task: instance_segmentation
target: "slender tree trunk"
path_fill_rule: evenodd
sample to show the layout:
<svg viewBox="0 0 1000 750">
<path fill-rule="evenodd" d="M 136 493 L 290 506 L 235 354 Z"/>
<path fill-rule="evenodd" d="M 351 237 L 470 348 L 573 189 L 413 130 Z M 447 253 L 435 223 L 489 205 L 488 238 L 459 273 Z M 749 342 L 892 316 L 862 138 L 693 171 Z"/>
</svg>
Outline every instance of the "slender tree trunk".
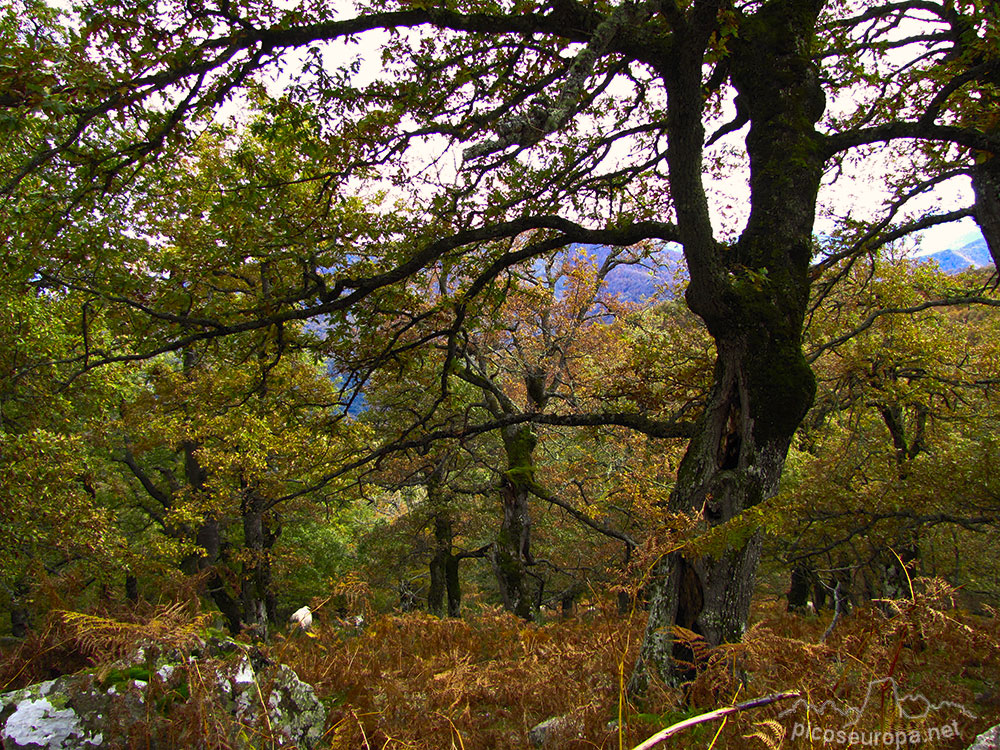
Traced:
<svg viewBox="0 0 1000 750">
<path fill-rule="evenodd" d="M 447 594 L 448 616 L 456 618 L 461 616 L 461 586 L 459 572 L 460 558 L 454 555 L 450 555 L 446 561 L 445 570 L 445 577 Z"/>
<path fill-rule="evenodd" d="M 430 564 L 431 583 L 428 595 L 428 611 L 437 616 L 459 617 L 461 613 L 461 587 L 459 573 L 460 558 L 451 552 L 450 542 L 447 550 L 439 548 Z"/>
<path fill-rule="evenodd" d="M 530 550 L 531 521 L 529 504 L 530 488 L 534 475 L 533 452 L 538 440 L 529 426 L 519 426 L 505 428 L 502 432 L 508 467 L 501 484 L 500 492 L 503 508 L 503 520 L 491 553 L 491 560 L 497 580 L 502 600 L 507 610 L 527 620 L 535 620 L 535 608 L 526 569 L 533 561 Z"/>
<path fill-rule="evenodd" d="M 449 561 L 452 557 L 452 528 L 450 516 L 442 512 L 435 515 L 433 520 L 434 524 L 435 551 L 430 564 L 430 585 L 428 593 L 428 611 L 439 617 L 443 617 L 446 611 L 445 604 Z"/>
<path fill-rule="evenodd" d="M 814 609 L 818 609 L 821 604 L 813 599 L 815 589 L 816 575 L 811 566 L 799 563 L 792 567 L 790 575 L 790 585 L 786 596 L 787 600 L 787 612 L 802 612 L 807 610 L 810 601 L 812 601 Z"/>
<path fill-rule="evenodd" d="M 225 581 L 219 571 L 224 564 L 222 560 L 222 550 L 221 527 L 219 519 L 214 516 L 207 516 L 195 532 L 195 543 L 205 552 L 185 560 L 181 567 L 189 574 L 206 574 L 206 584 L 208 593 L 225 618 L 227 627 L 233 635 L 239 634 L 242 624 L 242 616 L 239 603 L 229 592 Z M 203 492 L 207 476 L 196 455 L 197 444 L 190 441 L 184 441 L 181 446 L 184 456 L 185 478 L 190 489 L 196 493 Z"/>
<path fill-rule="evenodd" d="M 273 517 L 268 517 L 267 500 L 258 490 L 254 483 L 241 479 L 241 509 L 245 560 L 243 567 L 240 595 L 245 625 L 253 629 L 261 640 L 267 640 L 269 621 L 277 621 L 276 600 L 271 583 L 271 550 L 279 532 L 277 522 L 272 525 Z M 263 408 L 268 391 L 268 362 L 272 356 L 268 344 L 270 339 L 268 334 L 257 348 L 259 365 L 261 369 L 260 382 L 254 392 Z M 264 304 L 268 304 L 271 294 L 270 262 L 266 261 L 260 265 L 261 294 Z M 273 355 L 277 358 L 281 356 L 279 350 Z"/>
<path fill-rule="evenodd" d="M 30 629 L 31 621 L 29 610 L 25 607 L 21 606 L 16 606 L 11 609 L 10 615 L 11 635 L 16 638 L 22 638 L 26 637 Z"/>
<path fill-rule="evenodd" d="M 242 626 L 242 613 L 239 603 L 228 591 L 226 583 L 219 570 L 222 566 L 220 525 L 218 519 L 211 517 L 205 519 L 197 531 L 195 541 L 205 552 L 194 560 L 194 572 L 207 573 L 206 584 L 208 593 L 225 618 L 227 627 L 233 635 L 238 635 Z"/>
<path fill-rule="evenodd" d="M 126 598 L 130 603 L 134 604 L 138 603 L 139 596 L 138 587 L 138 580 L 134 574 L 126 573 L 124 584 L 125 590 Z"/>
<path fill-rule="evenodd" d="M 873 582 L 867 593 L 871 599 L 898 599 L 910 596 L 910 579 L 920 557 L 920 550 L 918 529 L 903 530 L 889 551 L 880 550 L 871 562 Z M 913 417 L 908 426 L 903 407 L 897 404 L 880 404 L 878 408 L 891 437 L 895 451 L 895 467 L 898 480 L 903 483 L 909 477 L 912 461 L 925 447 L 928 409 L 919 403 L 913 409 Z M 887 614 L 893 613 L 892 607 L 883 602 L 882 607 Z"/>
<path fill-rule="evenodd" d="M 13 590 L 13 595 L 11 599 L 10 614 L 11 635 L 16 638 L 23 638 L 27 636 L 31 626 L 31 611 L 28 604 L 30 592 L 30 588 L 24 580 L 14 583 Z"/>
<path fill-rule="evenodd" d="M 845 558 L 840 558 L 830 578 L 831 597 L 836 615 L 844 616 L 849 614 L 855 598 L 854 571 Z"/>
<path fill-rule="evenodd" d="M 430 563 L 430 585 L 428 595 L 428 611 L 438 616 L 459 617 L 460 611 L 461 593 L 459 575 L 459 558 L 454 554 L 453 547 L 454 533 L 452 516 L 443 484 L 449 458 L 445 456 L 439 460 L 434 469 L 426 474 L 425 483 L 428 504 L 433 515 L 434 535 L 434 554 Z"/>
<path fill-rule="evenodd" d="M 801 351 L 803 320 L 808 301 L 815 203 L 825 159 L 821 139 L 814 127 L 824 108 L 823 94 L 809 52 L 820 0 L 772 0 L 739 22 L 740 35 L 732 43 L 731 78 L 739 93 L 738 106 L 751 124 L 746 140 L 750 161 L 751 213 L 746 227 L 735 247 L 721 248 L 712 237 L 701 181 L 701 105 L 696 96 L 702 61 L 680 59 L 673 81 L 668 159 L 675 191 L 690 188 L 675 200 L 691 278 L 687 293 L 688 304 L 705 322 L 717 345 L 713 389 L 680 467 L 668 510 L 696 515 L 705 531 L 727 522 L 776 493 L 790 441 L 813 399 L 816 383 Z M 761 548 L 759 533 L 735 532 L 711 553 L 675 552 L 665 555 L 655 567 L 650 585 L 650 617 L 629 691 L 642 694 L 653 675 L 673 684 L 684 676 L 674 661 L 687 655 L 674 649 L 672 626 L 679 625 L 700 634 L 711 645 L 740 640 L 746 628 Z"/>
<path fill-rule="evenodd" d="M 271 550 L 277 536 L 267 515 L 265 499 L 252 488 L 244 488 L 242 508 L 245 553 L 248 557 L 243 569 L 241 596 L 244 624 L 255 629 L 259 637 L 266 640 L 268 633 L 268 622 L 276 620 L 275 604 L 271 576 Z"/>
<path fill-rule="evenodd" d="M 534 607 L 526 567 L 531 562 L 530 549 L 530 520 L 527 489 L 506 480 L 500 491 L 503 504 L 503 521 L 491 553 L 491 559 L 504 607 L 509 611 L 527 620 L 534 620 Z"/>
</svg>

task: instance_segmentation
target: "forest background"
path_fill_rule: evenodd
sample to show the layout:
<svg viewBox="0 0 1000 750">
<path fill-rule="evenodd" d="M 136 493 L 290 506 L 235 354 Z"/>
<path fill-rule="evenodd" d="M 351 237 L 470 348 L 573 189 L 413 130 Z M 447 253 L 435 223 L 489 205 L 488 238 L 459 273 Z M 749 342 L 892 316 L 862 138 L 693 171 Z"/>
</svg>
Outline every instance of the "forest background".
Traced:
<svg viewBox="0 0 1000 750">
<path fill-rule="evenodd" d="M 388 618 L 400 632 L 445 633 L 454 671 L 466 663 L 452 637 L 482 656 L 442 716 L 503 746 L 549 712 L 578 712 L 591 737 L 649 729 L 683 702 L 716 704 L 736 697 L 740 669 L 758 675 L 758 687 L 863 690 L 866 677 L 897 675 L 904 642 L 934 692 L 992 703 L 989 648 L 996 631 L 997 389 L 1000 365 L 995 268 L 950 275 L 911 259 L 920 230 L 974 220 L 992 260 L 1000 256 L 997 15 L 992 2 L 628 2 L 327 4 L 98 2 L 63 12 L 39 2 L 17 0 L 2 15 L 3 254 L 0 360 L 0 575 L 11 636 L 37 640 L 14 659 L 8 686 L 55 669 L 52 610 L 88 610 L 137 619 L 178 602 L 217 613 L 219 627 L 274 643 L 290 611 L 311 602 L 332 638 L 303 665 L 331 702 L 368 734 L 431 731 L 408 714 L 391 720 L 386 694 L 405 704 L 430 690 L 379 664 L 394 638 L 365 636 L 369 693 L 342 664 L 345 617 Z M 541 667 L 511 680 L 488 672 L 513 634 L 529 662 L 548 644 L 601 681 L 541 705 L 524 702 L 553 676 Z M 519 691 L 501 721 L 474 714 L 469 684 L 497 692 L 499 682 Z M 775 647 L 762 633 L 778 633 L 800 668 L 772 675 Z M 938 661 L 958 639 L 969 662 L 943 683 Z M 653 281 L 649 297 L 618 293 L 606 282 L 627 276 Z M 826 650 L 868 666 L 831 678 Z M 587 620 L 588 628 L 543 629 L 557 611 Z M 388 616 L 420 610 L 473 624 Z M 946 611 L 959 625 L 926 636 Z"/>
</svg>

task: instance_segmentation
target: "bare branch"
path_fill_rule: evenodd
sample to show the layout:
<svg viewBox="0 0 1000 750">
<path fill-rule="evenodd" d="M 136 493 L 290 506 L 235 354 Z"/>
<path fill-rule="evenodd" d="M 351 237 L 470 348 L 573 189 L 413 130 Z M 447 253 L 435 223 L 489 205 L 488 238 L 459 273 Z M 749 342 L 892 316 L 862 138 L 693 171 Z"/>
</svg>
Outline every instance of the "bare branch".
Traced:
<svg viewBox="0 0 1000 750">
<path fill-rule="evenodd" d="M 659 744 L 672 735 L 696 725 L 722 718 L 731 714 L 760 707 L 791 698 L 800 697 L 798 692 L 784 692 L 763 697 L 689 718 L 674 724 L 659 732 L 633 748 L 633 750 L 649 750 Z"/>
</svg>

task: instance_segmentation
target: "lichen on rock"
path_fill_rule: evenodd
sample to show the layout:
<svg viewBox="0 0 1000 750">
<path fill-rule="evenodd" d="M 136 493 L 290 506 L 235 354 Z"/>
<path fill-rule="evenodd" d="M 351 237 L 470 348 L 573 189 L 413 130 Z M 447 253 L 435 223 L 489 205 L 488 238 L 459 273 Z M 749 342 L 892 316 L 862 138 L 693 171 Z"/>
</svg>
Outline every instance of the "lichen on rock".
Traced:
<svg viewBox="0 0 1000 750">
<path fill-rule="evenodd" d="M 177 741 L 199 741 L 190 733 L 201 731 L 190 723 L 190 703 L 196 700 L 216 708 L 211 713 L 221 719 L 211 730 L 223 734 L 226 744 L 251 750 L 257 747 L 313 748 L 322 737 L 327 713 L 309 685 L 301 681 L 290 667 L 254 658 L 245 645 L 232 642 L 224 649 L 206 648 L 197 656 L 174 653 L 149 661 L 151 653 L 138 654 L 96 672 L 67 676 L 0 695 L 0 736 L 5 750 L 92 750 L 96 747 L 115 749 L 131 747 L 134 740 L 153 746 L 169 746 Z"/>
</svg>

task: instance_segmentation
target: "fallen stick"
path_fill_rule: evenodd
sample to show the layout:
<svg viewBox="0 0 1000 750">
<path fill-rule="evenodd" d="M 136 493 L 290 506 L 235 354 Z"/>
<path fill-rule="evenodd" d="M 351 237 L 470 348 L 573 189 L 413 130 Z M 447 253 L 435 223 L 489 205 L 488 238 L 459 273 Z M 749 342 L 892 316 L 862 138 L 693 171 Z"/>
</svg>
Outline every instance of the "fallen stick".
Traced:
<svg viewBox="0 0 1000 750">
<path fill-rule="evenodd" d="M 732 706 L 720 709 L 683 720 L 664 729 L 633 748 L 633 750 L 649 750 L 670 736 L 692 726 L 717 719 L 738 712 L 759 707 L 790 698 L 800 696 L 795 692 L 783 692 L 748 701 Z"/>
</svg>

